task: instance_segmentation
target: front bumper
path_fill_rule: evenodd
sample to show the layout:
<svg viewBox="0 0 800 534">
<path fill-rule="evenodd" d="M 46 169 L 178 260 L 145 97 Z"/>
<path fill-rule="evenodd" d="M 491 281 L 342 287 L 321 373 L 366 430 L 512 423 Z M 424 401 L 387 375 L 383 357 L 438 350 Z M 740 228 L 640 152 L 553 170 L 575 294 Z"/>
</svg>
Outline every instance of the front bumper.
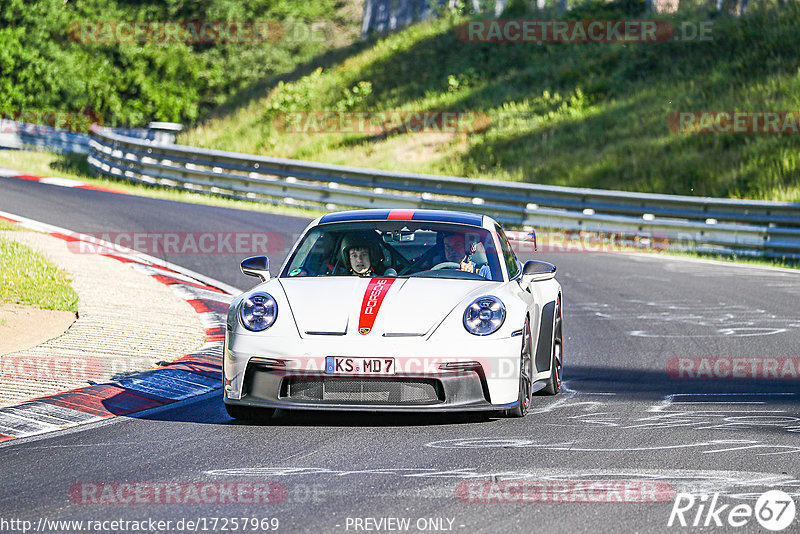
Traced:
<svg viewBox="0 0 800 534">
<path fill-rule="evenodd" d="M 225 403 L 275 408 L 315 410 L 357 410 L 403 412 L 442 412 L 504 409 L 513 406 L 492 405 L 483 371 L 480 367 L 435 375 L 372 376 L 368 377 L 354 376 L 326 375 L 322 373 L 295 373 L 266 368 L 258 363 L 251 363 L 246 372 L 241 398 L 236 401 L 226 398 Z"/>
<path fill-rule="evenodd" d="M 490 340 L 477 340 L 469 347 L 458 347 L 429 340 L 382 340 L 379 347 L 363 343 L 353 343 L 353 339 L 299 340 L 265 339 L 248 335 L 228 334 L 223 364 L 225 402 L 232 405 L 311 410 L 356 410 L 406 412 L 435 412 L 501 410 L 517 405 L 519 378 L 519 337 Z M 358 357 L 372 357 L 377 354 L 391 356 L 398 362 L 398 375 L 332 375 L 323 372 L 326 355 Z M 473 362 L 469 367 L 457 369 L 442 369 L 442 362 Z M 423 372 L 407 372 L 410 367 Z"/>
</svg>

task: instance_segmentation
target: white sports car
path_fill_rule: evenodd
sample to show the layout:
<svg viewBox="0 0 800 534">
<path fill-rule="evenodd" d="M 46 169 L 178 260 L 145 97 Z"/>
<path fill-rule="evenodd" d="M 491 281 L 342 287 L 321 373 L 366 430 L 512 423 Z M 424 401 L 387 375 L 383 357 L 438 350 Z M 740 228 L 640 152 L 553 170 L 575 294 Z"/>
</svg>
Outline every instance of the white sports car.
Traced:
<svg viewBox="0 0 800 534">
<path fill-rule="evenodd" d="M 250 257 L 241 263 L 243 273 L 261 278 L 261 283 L 232 301 L 227 319 L 223 372 L 225 408 L 233 418 L 252 419 L 269 416 L 277 408 L 285 409 L 441 412 L 450 411 L 489 410 L 519 417 L 528 413 L 534 393 L 556 394 L 561 387 L 562 343 L 561 285 L 554 279 L 555 265 L 535 260 L 520 265 L 501 227 L 488 216 L 437 210 L 385 210 L 335 212 L 313 220 L 293 247 L 277 277 L 270 277 L 267 257 Z"/>
</svg>

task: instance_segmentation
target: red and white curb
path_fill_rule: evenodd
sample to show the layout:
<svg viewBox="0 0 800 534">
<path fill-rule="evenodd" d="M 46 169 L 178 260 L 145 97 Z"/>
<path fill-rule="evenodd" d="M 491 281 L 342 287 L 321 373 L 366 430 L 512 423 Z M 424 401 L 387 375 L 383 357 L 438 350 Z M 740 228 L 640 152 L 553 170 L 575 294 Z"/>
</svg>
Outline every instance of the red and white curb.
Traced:
<svg viewBox="0 0 800 534">
<path fill-rule="evenodd" d="M 35 182 L 62 187 L 91 190 L 105 192 L 120 194 L 129 194 L 126 191 L 89 184 L 76 180 L 58 177 L 44 177 L 22 173 L 11 169 L 0 168 L 0 177 L 17 179 Z"/>
<path fill-rule="evenodd" d="M 205 329 L 206 341 L 200 348 L 154 370 L 144 371 L 121 379 L 38 398 L 13 406 L 0 408 L 0 442 L 39 435 L 88 423 L 136 413 L 208 393 L 222 387 L 222 354 L 228 305 L 233 296 L 241 292 L 236 288 L 151 256 L 137 253 L 115 253 L 103 255 L 131 265 L 135 269 L 170 287 L 176 295 L 188 302 L 198 314 Z M 96 238 L 1 211 L 0 219 L 71 242 L 84 241 L 114 248 L 112 243 L 98 242 Z"/>
</svg>

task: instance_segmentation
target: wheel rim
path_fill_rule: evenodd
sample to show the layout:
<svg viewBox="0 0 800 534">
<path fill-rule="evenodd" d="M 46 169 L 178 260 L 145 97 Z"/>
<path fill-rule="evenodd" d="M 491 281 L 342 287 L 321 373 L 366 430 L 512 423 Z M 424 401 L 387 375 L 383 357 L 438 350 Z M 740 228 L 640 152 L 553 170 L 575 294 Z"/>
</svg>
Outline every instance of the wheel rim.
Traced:
<svg viewBox="0 0 800 534">
<path fill-rule="evenodd" d="M 556 387 L 560 389 L 562 381 L 562 369 L 563 365 L 562 350 L 562 343 L 563 341 L 562 328 L 561 297 L 560 294 L 557 300 L 557 305 L 555 313 L 555 326 L 553 358 L 553 380 Z"/>
<path fill-rule="evenodd" d="M 520 385 L 522 396 L 522 406 L 524 411 L 530 409 L 532 392 L 532 364 L 529 322 L 526 320 L 523 332 L 520 375 Z"/>
</svg>

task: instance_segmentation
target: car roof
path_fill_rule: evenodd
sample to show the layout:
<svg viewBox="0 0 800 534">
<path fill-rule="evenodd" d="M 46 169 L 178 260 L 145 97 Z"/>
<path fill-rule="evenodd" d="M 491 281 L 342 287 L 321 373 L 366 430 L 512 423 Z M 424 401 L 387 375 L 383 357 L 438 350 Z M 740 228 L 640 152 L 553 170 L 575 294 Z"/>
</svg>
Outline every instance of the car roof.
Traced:
<svg viewBox="0 0 800 534">
<path fill-rule="evenodd" d="M 318 224 L 322 224 L 338 222 L 400 220 L 428 222 L 441 222 L 479 226 L 483 226 L 483 216 L 471 213 L 454 211 L 419 209 L 367 209 L 338 212 L 327 214 L 321 217 Z"/>
</svg>

